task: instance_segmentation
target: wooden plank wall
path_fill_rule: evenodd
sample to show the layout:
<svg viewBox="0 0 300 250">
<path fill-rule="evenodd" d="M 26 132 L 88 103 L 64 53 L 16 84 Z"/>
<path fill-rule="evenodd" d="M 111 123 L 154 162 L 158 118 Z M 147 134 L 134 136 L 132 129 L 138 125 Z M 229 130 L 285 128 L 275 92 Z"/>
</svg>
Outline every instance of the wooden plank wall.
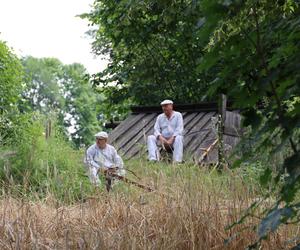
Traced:
<svg viewBox="0 0 300 250">
<path fill-rule="evenodd" d="M 132 114 L 111 132 L 109 139 L 111 144 L 115 146 L 122 156 L 126 159 L 141 155 L 141 153 L 146 153 L 147 136 L 153 134 L 153 127 L 158 113 L 140 113 L 138 114 Z M 203 151 L 201 148 L 206 148 L 213 143 L 217 136 L 215 132 L 212 128 L 211 119 L 217 116 L 217 112 L 213 111 L 206 112 L 182 112 L 184 120 L 184 154 L 189 157 L 195 157 L 195 159 L 199 158 Z M 241 122 L 241 116 L 236 112 L 226 111 L 225 131 L 224 140 L 225 144 L 229 144 L 229 148 L 233 148 L 238 143 L 241 132 L 240 126 Z M 210 154 L 206 161 L 211 162 L 216 162 L 218 159 L 217 146 Z"/>
</svg>

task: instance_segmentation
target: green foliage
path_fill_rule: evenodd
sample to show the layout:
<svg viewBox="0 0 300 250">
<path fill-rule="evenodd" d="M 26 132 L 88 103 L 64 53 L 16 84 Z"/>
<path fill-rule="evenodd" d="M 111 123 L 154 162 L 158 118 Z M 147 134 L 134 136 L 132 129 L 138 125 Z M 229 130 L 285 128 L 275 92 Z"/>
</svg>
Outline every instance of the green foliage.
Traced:
<svg viewBox="0 0 300 250">
<path fill-rule="evenodd" d="M 71 137 L 73 142 L 78 146 L 86 146 L 94 141 L 94 135 L 96 131 L 100 130 L 101 117 L 99 117 L 104 100 L 102 96 L 95 93 L 90 82 L 85 69 L 81 64 L 73 64 L 64 66 L 64 74 L 60 82 L 63 86 L 64 91 L 65 95 L 65 105 L 64 112 L 71 116 L 67 120 L 65 116 L 64 123 L 64 127 L 70 128 L 70 127 L 74 126 L 74 131 L 71 132 Z"/>
<path fill-rule="evenodd" d="M 278 199 L 275 204 L 282 202 L 281 207 L 274 205 L 271 210 L 264 211 L 265 218 L 259 226 L 258 241 L 266 236 L 267 232 L 275 230 L 282 222 L 289 223 L 297 218 L 297 213 L 290 213 L 291 209 L 299 209 L 293 205 L 297 200 L 297 191 L 300 184 L 300 151 L 300 101 L 300 70 L 299 66 L 300 50 L 299 1 L 286 0 L 282 1 L 255 0 L 237 1 L 204 0 L 200 1 L 114 1 L 102 0 L 95 1 L 93 12 L 81 16 L 88 19 L 95 28 L 91 33 L 94 39 L 94 50 L 96 54 L 104 53 L 110 56 L 111 62 L 106 70 L 94 76 L 94 83 L 108 88 L 103 88 L 113 105 L 127 100 L 132 103 L 143 104 L 156 104 L 165 97 L 170 97 L 179 102 L 197 102 L 204 99 L 213 99 L 221 93 L 226 94 L 233 102 L 235 107 L 243 111 L 244 125 L 250 127 L 242 160 L 252 163 L 262 162 L 266 170 L 261 171 L 260 183 L 267 188 L 272 183 L 276 186 L 280 182 L 279 188 L 272 188 L 270 192 L 280 191 L 275 195 Z"/>
<path fill-rule="evenodd" d="M 263 186 L 267 186 L 270 182 L 272 179 L 272 170 L 270 168 L 266 168 L 264 172 L 260 177 L 260 184 Z"/>
<path fill-rule="evenodd" d="M 96 27 L 90 33 L 94 39 L 93 47 L 96 54 L 108 54 L 111 61 L 107 69 L 94 76 L 94 84 L 102 86 L 110 86 L 103 89 L 111 102 L 115 104 L 121 103 L 126 100 L 136 104 L 156 104 L 166 97 L 174 99 L 177 103 L 196 102 L 205 96 L 204 90 L 207 76 L 204 74 L 200 76 L 196 70 L 201 58 L 204 43 L 200 36 L 200 29 L 204 22 L 200 2 L 187 0 L 183 1 L 111 1 L 95 1 L 93 12 L 81 16 L 88 19 Z"/>
<path fill-rule="evenodd" d="M 45 139 L 44 128 L 45 117 L 36 114 L 32 114 L 32 119 L 28 120 L 27 123 L 23 123 L 23 128 L 22 133 L 12 148 L 16 151 L 16 156 L 1 161 L 0 176 L 2 184 L 8 192 L 14 193 L 19 192 L 23 196 L 38 195 L 41 199 L 50 195 L 62 202 L 70 203 L 81 199 L 90 192 L 92 188 L 87 177 L 85 176 L 85 172 L 82 161 L 84 152 L 80 151 L 75 151 L 63 138 L 62 134 L 56 129 L 54 135 Z"/>
<path fill-rule="evenodd" d="M 60 110 L 64 107 L 65 103 L 64 97 L 60 87 L 59 82 L 64 72 L 62 63 L 58 59 L 52 58 L 43 58 L 39 59 L 31 57 L 25 57 L 22 61 L 26 74 L 26 78 L 27 88 L 24 95 L 28 100 L 33 110 L 38 110 L 44 113 L 47 113 L 54 110 Z"/>
<path fill-rule="evenodd" d="M 294 129 L 299 123 L 299 113 L 291 115 L 286 108 L 286 104 L 294 101 L 299 94 L 299 84 L 295 84 L 299 81 L 298 65 L 299 51 L 299 29 L 297 24 L 299 20 L 298 15 L 299 10 L 296 4 L 293 12 L 285 10 L 282 5 L 275 2 L 271 3 L 268 1 L 245 1 L 244 3 L 236 2 L 227 7 L 228 11 L 217 12 L 221 4 L 216 1 L 214 4 L 210 3 L 214 8 L 215 14 L 220 16 L 214 31 L 210 37 L 210 42 L 207 47 L 207 52 L 204 58 L 204 62 L 212 57 L 215 59 L 214 64 L 208 64 L 204 63 L 204 70 L 214 70 L 218 65 L 220 69 L 217 73 L 216 78 L 211 84 L 214 89 L 226 91 L 229 97 L 236 100 L 235 103 L 237 107 L 246 109 L 249 111 L 254 108 L 259 103 L 263 103 L 264 113 L 260 116 L 269 118 L 261 129 L 266 127 L 271 131 L 277 130 L 279 123 L 281 128 L 275 134 L 281 134 L 284 143 L 289 137 L 285 131 L 295 131 Z M 262 122 L 255 112 L 249 112 L 244 114 L 248 120 L 255 120 L 259 126 Z"/>
<path fill-rule="evenodd" d="M 261 239 L 264 238 L 268 235 L 268 233 L 276 231 L 279 226 L 284 218 L 288 218 L 292 216 L 293 212 L 292 208 L 288 207 L 279 209 L 277 208 L 270 212 L 261 222 L 258 228 L 258 234 Z"/>
<path fill-rule="evenodd" d="M 49 116 L 51 113 L 58 117 L 58 124 L 65 130 L 65 134 L 70 137 L 77 147 L 82 146 L 86 146 L 92 142 L 94 133 L 101 128 L 97 119 L 99 112 L 98 106 L 104 99 L 95 94 L 89 81 L 89 77 L 86 72 L 85 68 L 80 64 L 75 63 L 70 65 L 63 65 L 58 59 L 50 58 L 43 58 L 39 59 L 31 57 L 23 58 L 23 63 L 26 73 L 26 79 L 27 87 L 23 94 L 27 102 L 22 103 L 22 110 L 28 110 L 38 111 Z"/>
<path fill-rule="evenodd" d="M 17 103 L 22 87 L 22 67 L 18 59 L 11 51 L 4 42 L 0 41 L 0 93 L 1 91 L 0 108 L 1 114 L 6 110 L 10 109 Z"/>
<path fill-rule="evenodd" d="M 17 104 L 20 98 L 20 94 L 23 88 L 22 83 L 23 73 L 21 64 L 17 57 L 13 53 L 7 46 L 4 42 L 0 41 L 0 96 L 1 94 L 0 101 L 0 145 L 6 144 L 8 140 L 12 140 L 17 134 L 16 130 L 21 119 L 18 112 Z"/>
<path fill-rule="evenodd" d="M 244 125 L 249 127 L 242 160 L 248 168 L 240 168 L 247 180 L 256 180 L 259 173 L 260 186 L 263 190 L 263 198 L 274 198 L 272 207 L 261 212 L 263 218 L 257 226 L 257 240 L 250 248 L 257 247 L 270 233 L 276 230 L 283 224 L 295 223 L 299 222 L 300 152 L 300 83 L 299 59 L 300 55 L 300 14 L 299 1 L 238 0 L 234 1 L 207 0 L 157 1 L 100 0 L 95 1 L 92 12 L 81 16 L 88 19 L 95 29 L 90 32 L 94 39 L 93 47 L 95 53 L 108 55 L 111 61 L 107 69 L 93 76 L 93 83 L 102 95 L 98 100 L 91 91 L 88 79 L 82 66 L 75 64 L 69 66 L 63 65 L 56 59 L 43 59 L 25 58 L 23 61 L 26 71 L 27 88 L 24 95 L 28 102 L 19 101 L 22 111 L 37 110 L 48 115 L 52 110 L 59 114 L 59 125 L 75 128 L 71 135 L 78 146 L 88 143 L 97 127 L 96 115 L 101 111 L 109 119 L 114 119 L 125 112 L 130 104 L 157 104 L 162 99 L 170 97 L 177 102 L 191 103 L 215 98 L 220 93 L 226 94 L 236 107 L 242 110 L 244 117 Z M 72 168 L 81 169 L 78 156 L 62 139 L 62 134 L 57 134 L 46 141 L 42 134 L 44 126 L 40 118 L 34 115 L 33 119 L 18 114 L 17 105 L 21 91 L 22 76 L 20 64 L 4 43 L 0 43 L 0 88 L 1 93 L 0 106 L 0 138 L 21 138 L 16 146 L 18 156 L 10 160 L 2 162 L 1 177 L 5 184 L 18 184 L 27 191 L 33 191 L 44 195 L 51 191 L 62 200 L 68 190 L 75 190 L 73 200 L 80 197 L 80 173 Z M 179 175 L 190 180 L 194 179 L 193 170 L 186 172 L 181 168 L 165 170 L 167 176 Z M 262 202 L 255 201 L 245 214 L 235 225 L 243 223 L 254 211 L 259 209 Z M 225 177 L 222 184 L 227 184 Z M 102 104 L 100 109 L 95 108 Z M 21 125 L 16 127 L 18 121 Z"/>
<path fill-rule="evenodd" d="M 207 44 L 200 72 L 216 72 L 215 78 L 210 82 L 212 94 L 225 92 L 234 102 L 235 106 L 244 109 L 245 125 L 251 126 L 252 130 L 250 137 L 251 145 L 248 152 L 244 156 L 243 160 L 262 160 L 271 164 L 260 177 L 261 184 L 266 185 L 272 180 L 272 171 L 276 177 L 275 186 L 287 170 L 288 175 L 285 177 L 276 202 L 276 206 L 264 213 L 265 217 L 261 222 L 258 228 L 258 240 L 265 238 L 269 232 L 274 231 L 283 223 L 289 223 L 298 217 L 297 207 L 292 204 L 298 199 L 296 195 L 299 185 L 299 135 L 300 111 L 298 104 L 300 89 L 300 73 L 299 68 L 300 48 L 299 39 L 300 35 L 299 20 L 300 9 L 298 3 L 293 1 L 203 1 L 203 6 L 207 6 L 203 11 L 206 20 L 214 20 L 207 23 L 212 29 L 208 34 L 210 42 Z M 280 160 L 275 163 L 274 159 L 279 152 L 283 155 Z M 282 201 L 281 208 L 277 205 Z M 281 172 L 275 172 L 278 168 Z"/>
</svg>

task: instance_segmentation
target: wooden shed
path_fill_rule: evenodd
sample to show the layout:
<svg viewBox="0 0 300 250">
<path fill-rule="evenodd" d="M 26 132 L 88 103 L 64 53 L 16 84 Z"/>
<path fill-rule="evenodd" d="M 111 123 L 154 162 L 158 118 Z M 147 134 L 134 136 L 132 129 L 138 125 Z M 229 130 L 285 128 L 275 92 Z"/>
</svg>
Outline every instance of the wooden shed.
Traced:
<svg viewBox="0 0 300 250">
<path fill-rule="evenodd" d="M 201 104 L 185 105 L 174 105 L 174 110 L 181 112 L 184 120 L 184 159 L 199 159 L 205 151 L 217 138 L 216 124 L 218 120 L 219 112 L 220 114 L 217 103 L 199 103 Z M 145 157 L 147 150 L 147 136 L 153 134 L 153 129 L 156 118 L 162 111 L 161 106 L 149 106 L 145 107 L 139 106 L 131 107 L 131 114 L 115 128 L 114 128 L 110 134 L 110 143 L 115 146 L 118 151 L 125 159 L 129 159 L 133 157 Z M 226 107 L 223 137 L 225 152 L 229 153 L 235 146 L 239 142 L 241 133 L 240 125 L 241 123 L 241 117 L 238 111 L 234 111 L 230 107 Z M 218 162 L 218 145 L 216 145 L 209 153 L 205 160 L 207 162 Z"/>
</svg>

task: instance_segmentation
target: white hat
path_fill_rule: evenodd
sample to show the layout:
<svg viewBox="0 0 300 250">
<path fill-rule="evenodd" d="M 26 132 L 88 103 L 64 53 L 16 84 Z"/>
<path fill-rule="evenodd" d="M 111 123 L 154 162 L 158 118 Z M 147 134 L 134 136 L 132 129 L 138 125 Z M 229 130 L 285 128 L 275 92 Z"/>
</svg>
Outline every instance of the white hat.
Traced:
<svg viewBox="0 0 300 250">
<path fill-rule="evenodd" d="M 160 105 L 173 104 L 173 101 L 171 100 L 165 100 L 161 102 Z"/>
<path fill-rule="evenodd" d="M 96 139 L 97 138 L 108 138 L 108 134 L 106 132 L 102 131 L 95 134 Z"/>
</svg>

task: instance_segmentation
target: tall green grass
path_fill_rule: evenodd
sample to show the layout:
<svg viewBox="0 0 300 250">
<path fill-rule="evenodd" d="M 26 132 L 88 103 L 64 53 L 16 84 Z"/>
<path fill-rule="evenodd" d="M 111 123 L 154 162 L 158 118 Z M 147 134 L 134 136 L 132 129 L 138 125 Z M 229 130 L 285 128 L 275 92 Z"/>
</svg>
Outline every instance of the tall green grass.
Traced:
<svg viewBox="0 0 300 250">
<path fill-rule="evenodd" d="M 44 119 L 35 119 L 25 124 L 22 133 L 18 139 L 10 148 L 5 149 L 13 151 L 17 154 L 12 157 L 1 159 L 0 164 L 0 177 L 3 191 L 15 196 L 35 198 L 45 198 L 51 195 L 57 200 L 66 203 L 74 202 L 82 199 L 83 194 L 91 192 L 92 188 L 85 175 L 83 164 L 84 149 L 78 151 L 73 149 L 70 143 L 64 137 L 58 128 L 54 128 L 51 136 L 47 138 L 45 136 Z"/>
<path fill-rule="evenodd" d="M 22 135 L 15 144 L 5 148 L 6 151 L 13 151 L 17 154 L 0 160 L 1 195 L 0 204 L 0 241 L 1 249 L 19 248 L 32 249 L 152 249 L 242 249 L 256 240 L 255 226 L 259 221 L 261 211 L 257 210 L 247 218 L 244 224 L 225 230 L 227 226 L 239 220 L 252 203 L 264 196 L 267 189 L 259 184 L 259 176 L 264 167 L 259 164 L 248 165 L 235 169 L 225 168 L 221 171 L 216 168 L 200 167 L 190 162 L 180 165 L 174 165 L 162 162 L 154 164 L 147 162 L 144 156 L 134 160 L 124 162 L 128 178 L 150 187 L 156 191 L 150 192 L 122 182 L 117 182 L 110 193 L 106 192 L 103 185 L 97 189 L 89 183 L 83 164 L 84 150 L 75 150 L 56 128 L 50 137 L 46 139 L 44 133 L 44 123 L 42 119 L 33 119 L 29 124 L 24 124 Z M 298 225 L 284 227 L 263 242 L 263 249 L 285 249 L 296 244 L 297 240 L 287 241 L 299 231 Z M 270 206 L 271 202 L 267 199 L 263 204 L 262 209 Z"/>
</svg>

